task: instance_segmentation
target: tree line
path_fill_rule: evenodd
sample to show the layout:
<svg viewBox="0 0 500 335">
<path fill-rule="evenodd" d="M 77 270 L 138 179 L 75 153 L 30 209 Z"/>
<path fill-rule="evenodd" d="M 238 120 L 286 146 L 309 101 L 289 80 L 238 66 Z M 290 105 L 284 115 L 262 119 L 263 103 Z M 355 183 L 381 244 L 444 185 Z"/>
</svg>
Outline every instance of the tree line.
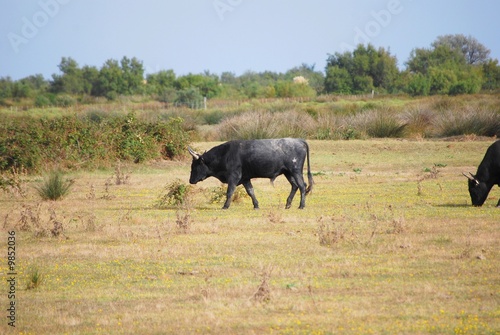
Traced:
<svg viewBox="0 0 500 335">
<path fill-rule="evenodd" d="M 55 105 L 67 106 L 79 101 L 84 103 L 88 97 L 104 97 L 111 100 L 124 95 L 146 95 L 158 101 L 188 105 L 204 98 L 234 99 L 288 97 L 313 97 L 320 94 L 363 94 L 373 92 L 391 94 L 408 94 L 413 96 L 473 94 L 482 91 L 494 91 L 500 89 L 500 66 L 497 59 L 489 58 L 490 50 L 472 37 L 458 34 L 440 36 L 427 48 L 417 48 L 412 51 L 403 69 L 399 69 L 397 59 L 387 48 L 376 48 L 372 45 L 358 45 L 355 50 L 328 54 L 325 71 L 317 71 L 314 65 L 302 64 L 283 73 L 268 71 L 258 73 L 249 71 L 238 76 L 231 72 L 224 72 L 219 75 L 208 72 L 177 76 L 173 70 L 165 70 L 146 75 L 142 61 L 135 58 L 123 57 L 120 61 L 109 59 L 99 68 L 86 65 L 82 67 L 71 57 L 63 57 L 59 65 L 60 74 L 53 74 L 49 81 L 40 74 L 14 81 L 8 77 L 0 78 L 0 105 L 7 105 L 12 101 L 31 99 L 36 106 Z"/>
</svg>

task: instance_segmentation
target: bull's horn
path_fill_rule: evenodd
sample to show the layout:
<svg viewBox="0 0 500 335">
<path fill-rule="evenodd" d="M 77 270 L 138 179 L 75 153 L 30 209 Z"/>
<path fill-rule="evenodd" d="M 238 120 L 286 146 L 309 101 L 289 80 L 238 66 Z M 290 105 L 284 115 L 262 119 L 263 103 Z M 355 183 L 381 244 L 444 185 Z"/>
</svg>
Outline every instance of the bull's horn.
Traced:
<svg viewBox="0 0 500 335">
<path fill-rule="evenodd" d="M 199 159 L 200 157 L 200 155 L 193 150 L 193 149 L 188 146 L 188 150 L 191 155 L 192 155 L 194 159 Z"/>
<path fill-rule="evenodd" d="M 468 176 L 467 174 L 463 172 L 462 174 L 467 178 L 472 181 L 473 181 L 477 184 L 479 184 L 479 182 L 471 172 L 470 174 L 470 171 Z"/>
<path fill-rule="evenodd" d="M 473 180 L 473 178 L 465 173 L 466 172 L 462 172 L 463 176 L 464 176 L 469 179 L 472 180 Z"/>
</svg>

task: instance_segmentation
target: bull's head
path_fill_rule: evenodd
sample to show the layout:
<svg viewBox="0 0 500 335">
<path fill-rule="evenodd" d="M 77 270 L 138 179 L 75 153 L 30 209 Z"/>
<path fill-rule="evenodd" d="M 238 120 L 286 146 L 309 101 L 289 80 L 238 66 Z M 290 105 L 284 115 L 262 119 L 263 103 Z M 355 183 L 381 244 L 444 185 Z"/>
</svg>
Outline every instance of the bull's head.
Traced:
<svg viewBox="0 0 500 335">
<path fill-rule="evenodd" d="M 491 188 L 484 182 L 479 181 L 473 174 L 469 172 L 469 174 L 462 173 L 468 180 L 468 187 L 473 206 L 482 206 L 486 200 L 488 195 Z"/>
<path fill-rule="evenodd" d="M 193 150 L 192 148 L 188 147 L 189 152 L 193 158 L 191 166 L 191 171 L 190 178 L 189 182 L 192 184 L 195 184 L 209 177 L 209 169 L 205 163 L 205 162 L 202 156 Z"/>
</svg>

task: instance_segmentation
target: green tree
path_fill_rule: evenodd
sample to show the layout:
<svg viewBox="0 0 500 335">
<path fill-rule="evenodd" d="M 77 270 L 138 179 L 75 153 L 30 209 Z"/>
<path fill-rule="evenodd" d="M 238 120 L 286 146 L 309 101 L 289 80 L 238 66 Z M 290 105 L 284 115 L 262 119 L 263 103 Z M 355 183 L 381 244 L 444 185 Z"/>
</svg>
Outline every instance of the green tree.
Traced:
<svg viewBox="0 0 500 335">
<path fill-rule="evenodd" d="M 315 71 L 315 65 L 309 65 L 303 62 L 300 66 L 292 68 L 285 73 L 285 79 L 289 81 L 296 77 L 301 76 L 308 80 L 308 85 L 315 90 L 317 94 L 321 94 L 324 89 L 324 81 L 325 79 L 323 73 L 319 71 Z"/>
<path fill-rule="evenodd" d="M 84 84 L 83 79 L 82 72 L 77 63 L 74 59 L 70 58 L 63 57 L 58 67 L 62 74 L 53 74 L 52 77 L 51 87 L 51 91 L 55 93 L 78 94 L 84 93 Z"/>
<path fill-rule="evenodd" d="M 455 72 L 449 69 L 444 69 L 437 67 L 433 67 L 429 69 L 430 90 L 430 94 L 447 94 L 452 86 L 457 83 L 457 78 Z"/>
<path fill-rule="evenodd" d="M 14 83 L 10 77 L 4 77 L 0 78 L 0 100 L 13 97 L 12 96 L 12 92 L 14 84 Z"/>
<path fill-rule="evenodd" d="M 384 91 L 390 91 L 394 90 L 399 75 L 399 71 L 397 67 L 397 59 L 383 48 L 376 49 L 373 45 L 369 44 L 366 46 L 360 44 L 353 52 L 336 53 L 328 56 L 325 80 L 325 91 L 329 92 L 344 93 L 365 93 L 370 91 L 374 88 Z"/>
<path fill-rule="evenodd" d="M 482 65 L 483 80 L 482 88 L 486 90 L 495 90 L 500 88 L 500 68 L 499 63 L 497 59 L 494 60 L 490 59 Z"/>
<path fill-rule="evenodd" d="M 130 59 L 124 56 L 120 62 L 122 75 L 121 76 L 123 84 L 123 90 L 117 93 L 128 95 L 140 93 L 142 92 L 144 85 L 144 70 L 142 62 L 135 58 Z"/>
<path fill-rule="evenodd" d="M 326 92 L 331 92 L 343 94 L 351 94 L 353 90 L 353 85 L 352 78 L 349 72 L 346 68 L 341 68 L 337 65 L 335 66 L 331 66 L 327 67 L 325 81 L 324 86 Z"/>
<path fill-rule="evenodd" d="M 446 35 L 440 36 L 431 44 L 435 49 L 443 45 L 448 47 L 453 50 L 462 55 L 466 63 L 467 64 L 472 65 L 483 64 L 487 62 L 489 58 L 490 50 L 483 45 L 475 38 L 471 36 L 466 36 L 462 34 L 456 34 L 454 35 Z"/>
<path fill-rule="evenodd" d="M 100 69 L 98 78 L 95 89 L 93 91 L 95 95 L 100 96 L 105 96 L 110 99 L 114 99 L 119 94 L 125 92 L 126 88 L 119 63 L 115 60 L 109 58 Z"/>
<path fill-rule="evenodd" d="M 144 86 L 144 69 L 141 61 L 137 60 L 135 57 L 130 59 L 124 56 L 120 62 L 116 60 L 112 59 L 107 60 L 101 68 L 95 85 L 92 90 L 94 95 L 101 96 L 105 96 L 110 99 L 114 98 L 118 95 L 129 95 L 138 93 L 142 93 Z"/>
<path fill-rule="evenodd" d="M 420 73 L 409 73 L 409 78 L 407 83 L 405 87 L 405 91 L 409 94 L 413 96 L 425 96 L 429 95 L 430 91 L 430 83 L 428 79 L 424 74 Z"/>
<path fill-rule="evenodd" d="M 96 67 L 92 66 L 85 66 L 82 68 L 83 92 L 88 95 L 92 95 L 94 91 L 94 87 L 98 84 L 99 75 L 99 71 Z"/>
<path fill-rule="evenodd" d="M 173 88 L 176 78 L 175 72 L 172 70 L 163 70 L 156 73 L 147 75 L 146 79 L 147 81 L 147 85 L 151 87 L 153 92 L 157 94 L 161 93 L 162 90 L 166 88 Z"/>
<path fill-rule="evenodd" d="M 477 93 L 481 88 L 484 81 L 485 69 L 491 69 L 485 59 L 490 52 L 474 38 L 461 35 L 446 35 L 438 37 L 432 44 L 430 48 L 418 48 L 413 50 L 408 61 L 406 63 L 408 72 L 413 74 L 412 79 L 406 89 L 408 93 L 413 95 L 422 94 L 453 94 L 451 95 Z"/>
<path fill-rule="evenodd" d="M 177 97 L 177 93 L 174 85 L 176 78 L 175 72 L 172 70 L 163 70 L 156 73 L 147 75 L 146 80 L 147 84 L 146 88 L 148 93 L 154 95 L 156 99 L 162 102 L 171 102 L 175 101 Z"/>
<path fill-rule="evenodd" d="M 193 108 L 201 107 L 203 99 L 203 95 L 200 92 L 198 88 L 194 87 L 191 87 L 177 91 L 177 98 L 175 102 L 179 104 L 184 105 L 188 107 Z"/>
<path fill-rule="evenodd" d="M 174 83 L 174 87 L 179 91 L 194 88 L 196 88 L 203 97 L 212 98 L 218 95 L 219 89 L 219 79 L 217 75 L 211 74 L 207 71 L 203 74 L 190 74 L 183 76 L 177 78 Z"/>
<path fill-rule="evenodd" d="M 432 49 L 419 48 L 412 50 L 408 61 L 406 62 L 407 68 L 410 72 L 419 73 L 426 75 L 428 74 L 430 69 L 434 67 L 453 69 L 463 68 L 466 64 L 465 60 L 463 57 L 458 51 L 453 49 L 446 45 L 438 45 L 436 48 Z"/>
</svg>

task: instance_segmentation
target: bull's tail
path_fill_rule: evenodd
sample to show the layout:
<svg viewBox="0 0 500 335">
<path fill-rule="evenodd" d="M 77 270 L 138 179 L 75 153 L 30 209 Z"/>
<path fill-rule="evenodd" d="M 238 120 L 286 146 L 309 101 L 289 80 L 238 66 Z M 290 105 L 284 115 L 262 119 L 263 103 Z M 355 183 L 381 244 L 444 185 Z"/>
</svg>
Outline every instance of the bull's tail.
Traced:
<svg viewBox="0 0 500 335">
<path fill-rule="evenodd" d="M 312 192 L 313 187 L 314 183 L 310 167 L 309 148 L 308 144 L 304 141 L 306 148 L 307 167 L 307 173 L 308 181 L 309 185 L 307 185 L 306 190 L 306 195 Z"/>
</svg>

